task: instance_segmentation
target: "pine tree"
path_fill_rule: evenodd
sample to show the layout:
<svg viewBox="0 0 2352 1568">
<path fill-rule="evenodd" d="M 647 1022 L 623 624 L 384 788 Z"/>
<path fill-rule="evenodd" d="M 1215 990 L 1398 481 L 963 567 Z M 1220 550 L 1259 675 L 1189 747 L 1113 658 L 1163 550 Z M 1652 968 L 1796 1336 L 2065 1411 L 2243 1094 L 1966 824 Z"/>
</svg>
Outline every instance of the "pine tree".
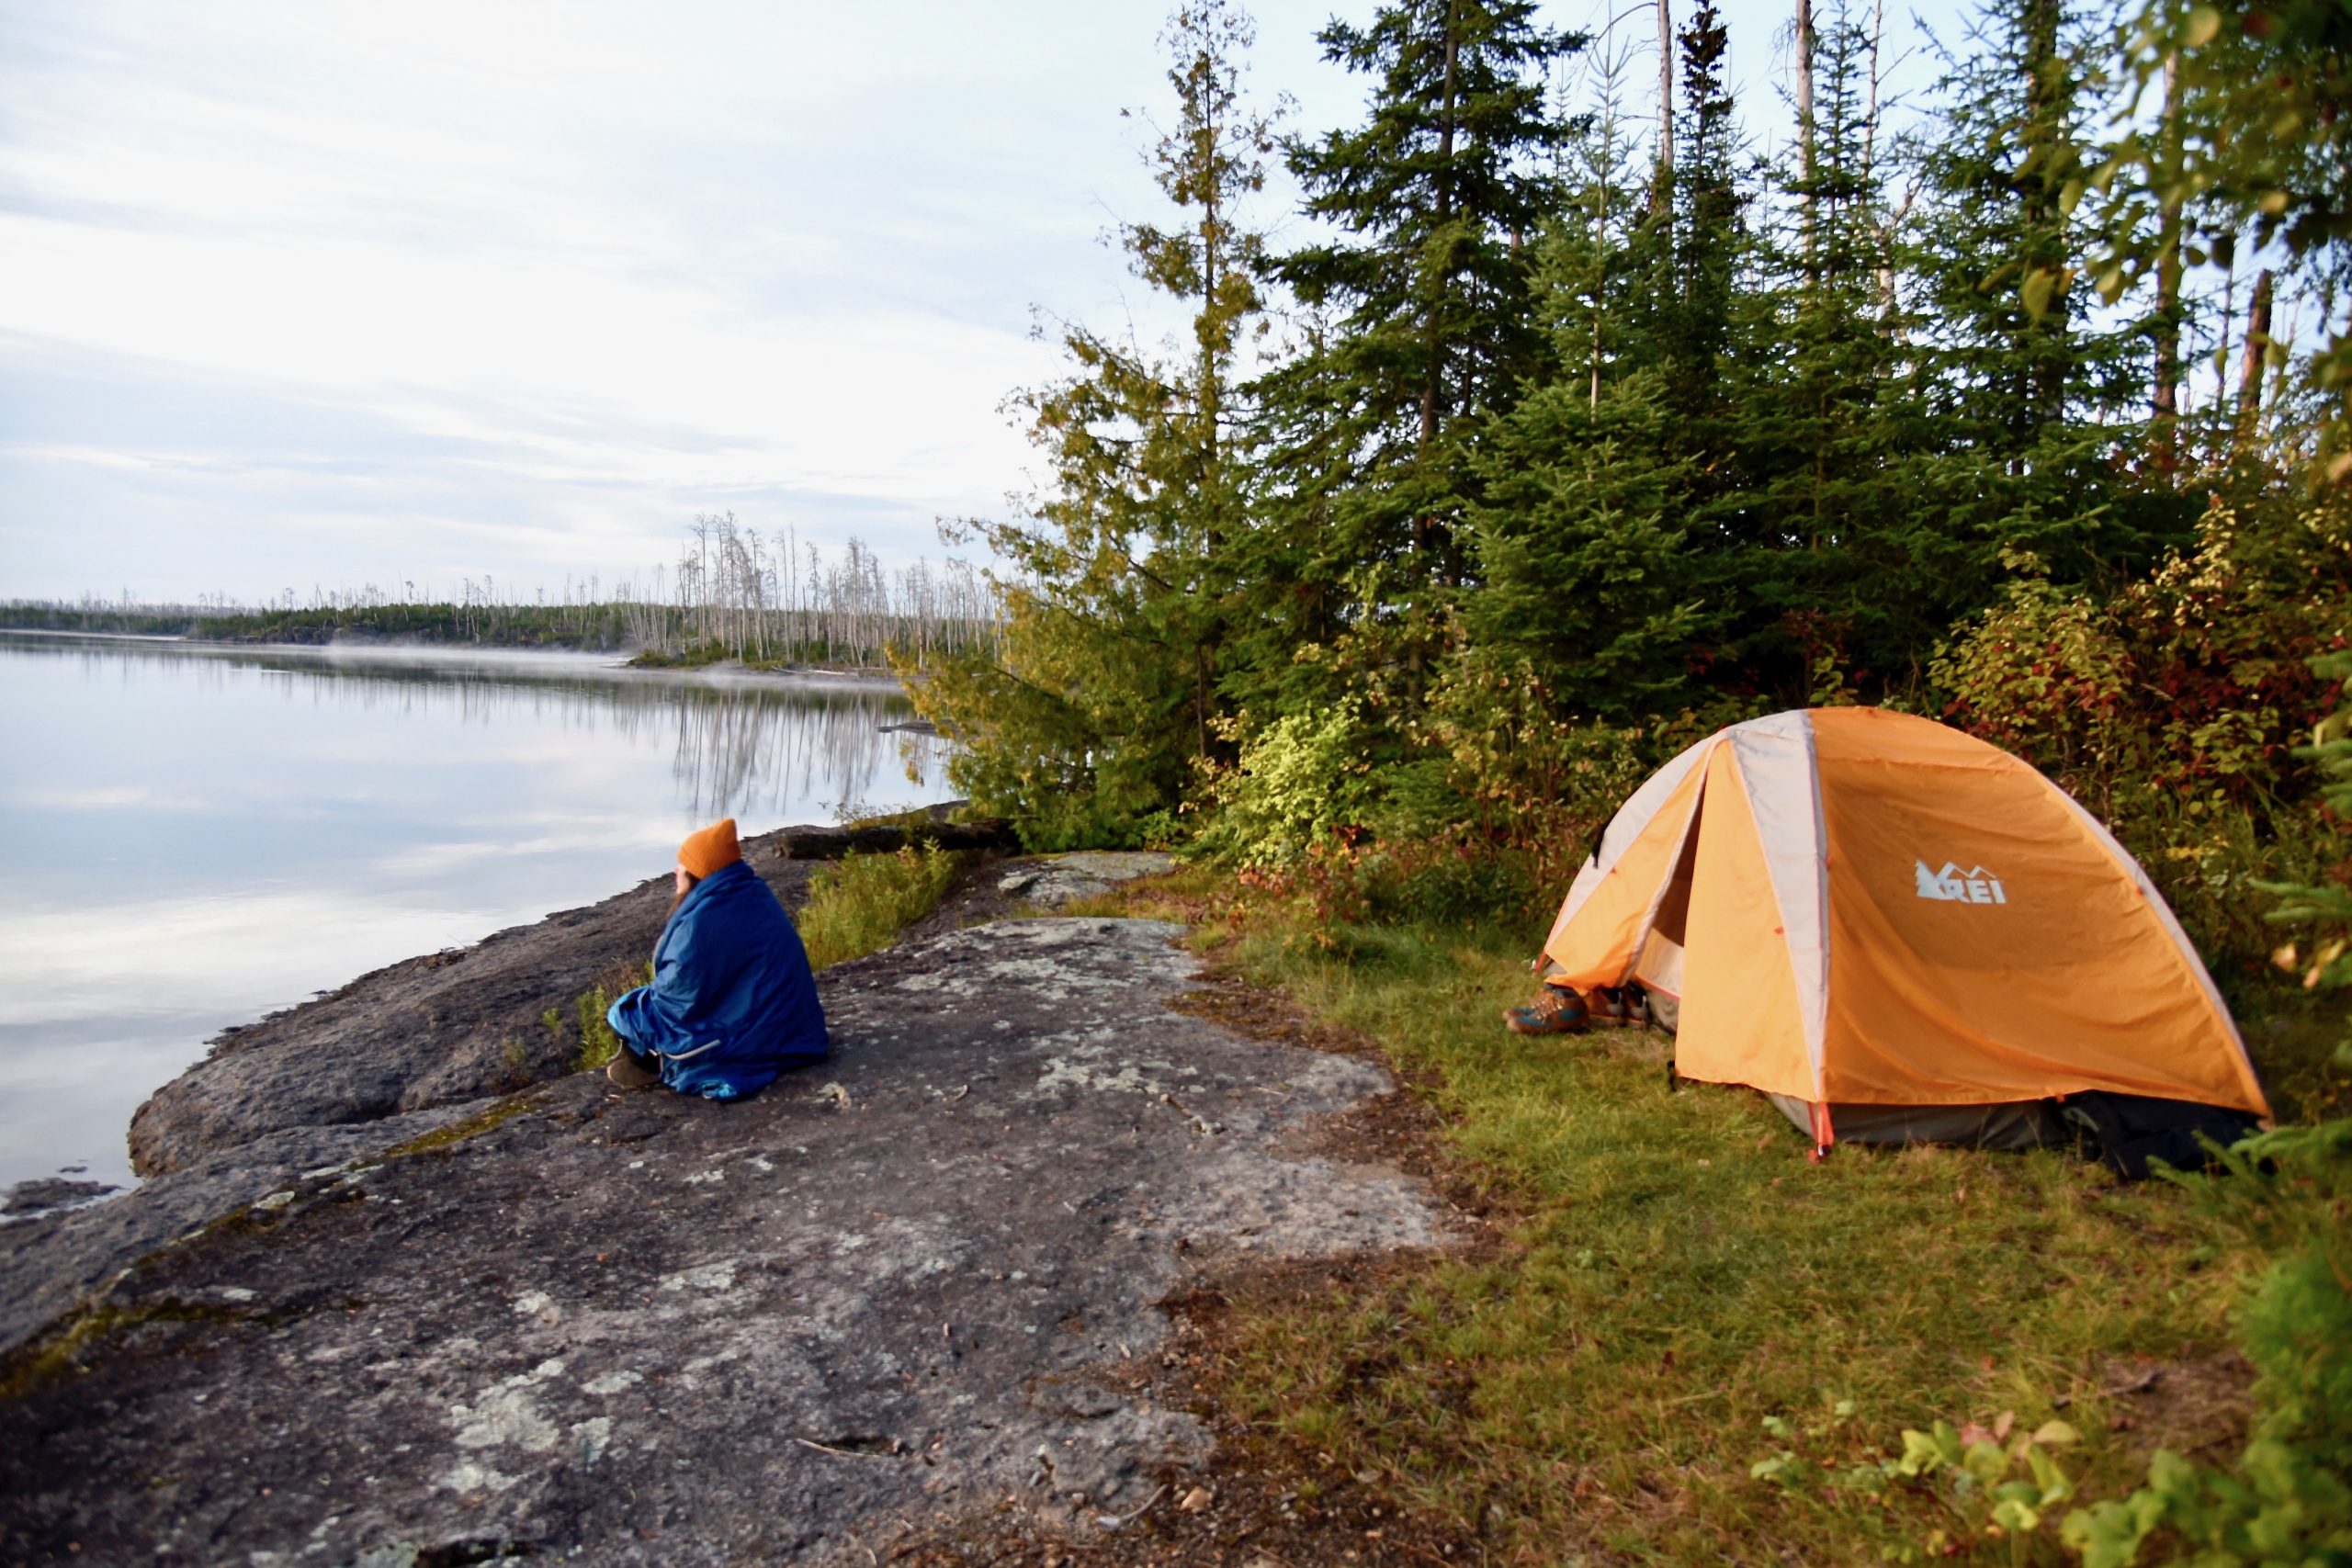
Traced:
<svg viewBox="0 0 2352 1568">
<path fill-rule="evenodd" d="M 1947 52 L 1937 130 L 1914 153 L 1925 197 L 1912 260 L 1920 306 L 1934 328 L 1921 336 L 1922 366 L 1932 389 L 1936 461 L 1918 471 L 1920 521 L 1949 541 L 1952 604 L 1964 609 L 1987 603 L 2006 574 L 2002 562 L 2026 559 L 2061 583 L 2114 580 L 2188 538 L 2195 512 L 2166 486 L 2126 483 L 2117 448 L 2139 446 L 2156 374 L 2146 321 L 2098 309 L 2078 266 L 2088 233 L 2080 210 L 2100 30 L 2062 0 L 1991 0 L 1970 26 L 1966 56 Z"/>
<path fill-rule="evenodd" d="M 1737 622 L 1721 650 L 1737 682 L 1792 703 L 1908 671 L 1908 653 L 1930 641 L 1949 616 L 1933 609 L 1946 567 L 1932 532 L 1919 532 L 1903 467 L 1922 442 L 1905 323 L 1883 288 L 1891 263 L 1883 176 L 1872 162 L 1875 109 L 1868 92 L 1871 38 L 1849 5 L 1812 17 L 1809 108 L 1793 166 L 1782 167 L 1783 220 L 1756 250 L 1755 299 L 1721 312 L 1737 324 L 1733 415 L 1702 430 L 1710 450 L 1729 455 L 1728 481 L 1700 501 L 1716 550 L 1707 565 L 1720 598 L 1737 607 Z"/>
<path fill-rule="evenodd" d="M 1690 701 L 1690 649 L 1716 618 L 1697 601 L 1688 558 L 1700 424 L 1721 413 L 1720 375 L 1744 201 L 1734 176 L 1730 102 L 1721 85 L 1724 31 L 1708 6 L 1682 31 L 1680 136 L 1662 137 L 1645 200 L 1633 185 L 1639 163 L 1623 130 L 1619 56 L 1597 62 L 1594 112 L 1575 131 L 1563 164 L 1564 204 L 1535 246 L 1537 310 L 1553 334 L 1553 375 L 1487 426 L 1473 457 L 1479 500 L 1473 509 L 1474 581 L 1461 600 L 1467 658 L 1540 671 L 1559 720 L 1627 722 Z"/>
<path fill-rule="evenodd" d="M 2085 237 L 2075 220 L 2087 142 L 2086 28 L 2067 0 L 1989 0 L 1967 34 L 1974 49 L 1964 57 L 1947 52 L 1941 119 L 1917 158 L 1926 189 L 1925 248 L 1917 259 L 1928 309 L 1936 321 L 1937 374 L 1947 391 L 1953 439 L 1998 457 L 2015 470 L 2043 462 L 2096 411 L 2143 407 L 2144 381 L 2130 327 L 2095 320 L 2074 266 Z"/>
<path fill-rule="evenodd" d="M 1361 28 L 1335 21 L 1319 35 L 1328 60 L 1376 80 L 1369 118 L 1360 127 L 1288 144 L 1287 162 L 1306 192 L 1306 212 L 1338 232 L 1279 258 L 1274 267 L 1313 323 L 1305 351 L 1265 380 L 1278 517 L 1298 579 L 1275 599 L 1296 614 L 1317 604 L 1337 614 L 1348 677 L 1415 694 L 1469 565 L 1464 525 L 1478 500 L 1471 453 L 1484 426 L 1515 404 L 1522 386 L 1546 367 L 1545 339 L 1531 308 L 1529 241 L 1557 200 L 1553 164 L 1570 130 L 1547 106 L 1546 71 L 1583 41 L 1537 26 L 1530 0 L 1402 0 Z"/>
<path fill-rule="evenodd" d="M 1161 354 L 1071 324 L 1062 333 L 1073 374 L 1013 400 L 1051 466 L 1052 482 L 1028 518 L 968 525 L 997 554 L 1006 625 L 996 650 L 950 661 L 913 690 L 917 706 L 963 743 L 949 773 L 977 801 L 1019 816 L 1036 847 L 1129 840 L 1147 818 L 1175 807 L 1196 764 L 1220 742 L 1218 678 L 1236 554 L 1248 535 L 1243 490 L 1251 454 L 1237 434 L 1235 360 L 1250 321 L 1260 313 L 1261 240 L 1239 225 L 1236 206 L 1261 187 L 1272 130 L 1242 104 L 1240 78 L 1252 25 L 1231 0 L 1199 0 L 1176 11 L 1165 34 L 1178 114 L 1148 156 L 1159 186 L 1184 217 L 1180 225 L 1124 225 L 1118 238 L 1136 276 L 1191 309 L 1190 341 Z"/>
</svg>

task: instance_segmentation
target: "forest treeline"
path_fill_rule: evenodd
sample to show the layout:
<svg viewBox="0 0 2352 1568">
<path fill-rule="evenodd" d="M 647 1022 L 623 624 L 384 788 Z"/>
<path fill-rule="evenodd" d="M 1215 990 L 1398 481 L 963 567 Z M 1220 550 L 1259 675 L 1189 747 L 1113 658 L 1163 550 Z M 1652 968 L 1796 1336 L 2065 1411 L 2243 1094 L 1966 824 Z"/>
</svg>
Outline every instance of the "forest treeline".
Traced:
<svg viewBox="0 0 2352 1568">
<path fill-rule="evenodd" d="M 85 597 L 77 601 L 15 600 L 0 605 L 0 623 L 17 629 L 190 637 L 211 640 L 301 644 L 360 641 L 630 652 L 643 664 L 668 667 L 737 662 L 752 667 L 884 668 L 894 657 L 915 670 L 938 658 L 984 653 L 997 632 L 995 591 L 968 562 L 920 560 L 894 571 L 855 537 L 835 558 L 788 532 L 781 539 L 739 525 L 731 514 L 696 517 L 675 565 L 605 587 L 594 574 L 568 580 L 557 598 L 537 589 L 527 598 L 489 576 L 464 579 L 455 600 L 423 599 L 408 582 L 396 593 L 370 583 L 355 590 L 315 588 L 306 600 L 288 588 L 277 602 L 245 605 L 222 597 L 192 604 L 148 604 Z"/>
<path fill-rule="evenodd" d="M 1004 635 L 931 672 L 915 700 L 961 742 L 957 784 L 1048 847 L 1199 837 L 1278 879 L 1441 863 L 1500 901 L 1546 907 L 1594 830 L 1649 767 L 1724 722 L 1801 705 L 1879 703 L 1944 717 L 2024 754 L 2118 825 L 2233 983 L 2255 974 L 2278 939 L 2254 879 L 2344 880 L 2349 868 L 2302 746 L 2339 691 L 2310 660 L 2346 644 L 2352 540 L 2346 412 L 2350 14 L 2333 3 L 2243 6 L 1991 0 L 1939 39 L 1939 79 L 1894 117 L 1877 6 L 1792 1 L 1789 131 L 1757 134 L 1774 107 L 1736 102 L 1714 8 L 1658 0 L 1611 42 L 1559 31 L 1518 0 L 1403 0 L 1320 34 L 1327 61 L 1363 79 L 1367 110 L 1337 129 L 1280 126 L 1244 92 L 1251 22 L 1227 0 L 1201 0 L 1170 21 L 1164 133 L 1148 153 L 1168 211 L 1115 232 L 1136 275 L 1182 312 L 1188 330 L 1161 344 L 1068 325 L 1066 376 L 1019 399 L 1046 472 L 1024 515 L 958 525 L 993 547 Z M 1277 159 L 1303 195 L 1302 243 L 1271 245 L 1261 192 Z"/>
</svg>

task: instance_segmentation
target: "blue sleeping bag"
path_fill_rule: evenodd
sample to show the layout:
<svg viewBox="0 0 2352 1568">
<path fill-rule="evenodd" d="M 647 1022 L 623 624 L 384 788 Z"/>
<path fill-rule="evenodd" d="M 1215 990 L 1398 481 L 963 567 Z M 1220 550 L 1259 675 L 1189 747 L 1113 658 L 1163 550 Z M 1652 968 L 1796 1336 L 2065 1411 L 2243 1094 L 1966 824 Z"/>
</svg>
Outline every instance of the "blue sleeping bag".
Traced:
<svg viewBox="0 0 2352 1568">
<path fill-rule="evenodd" d="M 785 1069 L 822 1060 L 829 1054 L 826 1026 L 808 958 L 795 927 L 771 890 L 747 864 L 737 860 L 698 882 L 672 913 L 656 946 L 652 984 L 628 991 L 609 1007 L 608 1021 L 639 1055 L 658 1055 L 662 1082 L 675 1091 L 724 1100 L 748 1097 L 765 1088 Z"/>
</svg>

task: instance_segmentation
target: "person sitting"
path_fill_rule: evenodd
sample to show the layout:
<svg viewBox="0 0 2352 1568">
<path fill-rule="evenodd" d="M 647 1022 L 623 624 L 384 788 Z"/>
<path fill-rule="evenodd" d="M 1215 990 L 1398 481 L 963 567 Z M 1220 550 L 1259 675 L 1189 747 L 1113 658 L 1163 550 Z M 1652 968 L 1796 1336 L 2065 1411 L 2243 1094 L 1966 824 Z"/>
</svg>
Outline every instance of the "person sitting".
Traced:
<svg viewBox="0 0 2352 1568">
<path fill-rule="evenodd" d="M 656 947 L 651 984 L 630 990 L 613 1002 L 606 1016 L 624 1046 L 606 1069 L 612 1081 L 624 1089 L 643 1089 L 658 1082 L 679 1093 L 728 1101 L 756 1094 L 786 1069 L 823 1060 L 830 1050 L 826 1024 L 803 944 L 792 921 L 770 888 L 741 858 L 735 821 L 729 818 L 689 835 L 680 848 L 675 874 L 677 894 Z"/>
</svg>

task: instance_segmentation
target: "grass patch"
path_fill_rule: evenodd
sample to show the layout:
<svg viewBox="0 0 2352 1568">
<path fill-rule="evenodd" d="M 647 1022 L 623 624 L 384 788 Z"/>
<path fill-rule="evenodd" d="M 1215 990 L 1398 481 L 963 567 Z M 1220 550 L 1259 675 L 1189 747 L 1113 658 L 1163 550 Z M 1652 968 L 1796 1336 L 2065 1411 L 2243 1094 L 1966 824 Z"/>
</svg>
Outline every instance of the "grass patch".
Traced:
<svg viewBox="0 0 2352 1568">
<path fill-rule="evenodd" d="M 1288 989 L 1310 1012 L 1377 1039 L 1401 1065 L 1431 1083 L 1458 1149 L 1521 1218 L 1498 1253 L 1407 1265 L 1367 1285 L 1243 1310 L 1211 1391 L 1238 1416 L 1299 1448 L 1307 1465 L 1376 1475 L 1399 1502 L 1490 1542 L 1497 1562 L 1557 1562 L 1591 1553 L 1665 1562 L 1908 1560 L 1955 1521 L 1922 1491 L 1871 1501 L 1751 1479 L 1750 1465 L 1793 1449 L 1828 1469 L 1900 1450 L 1900 1429 L 2013 1416 L 2026 1432 L 2060 1414 L 2084 1436 L 2066 1461 L 2086 1497 L 2120 1495 L 2140 1482 L 2148 1411 L 2120 1390 L 2135 1368 L 2169 1367 L 2177 1387 L 2200 1367 L 2233 1366 L 2230 1314 L 2259 1261 L 2243 1239 L 2165 1184 L 2125 1186 L 2072 1156 L 1841 1147 L 1821 1167 L 1806 1164 L 1806 1142 L 1758 1096 L 1741 1089 L 1668 1082 L 1662 1036 L 1518 1040 L 1501 1032 L 1498 1010 L 1524 997 L 1531 940 L 1513 933 L 1317 924 L 1288 905 L 1223 910 L 1209 935 L 1247 978 Z M 2222 1374 L 2224 1405 L 2242 1408 L 2244 1375 Z"/>
<path fill-rule="evenodd" d="M 606 1019 L 610 1005 L 620 994 L 652 981 L 652 963 L 623 966 L 577 997 L 572 1006 L 580 1043 L 574 1065 L 579 1071 L 599 1071 L 614 1059 L 621 1049 L 621 1039 Z M 560 1010 L 550 1008 L 542 1014 L 542 1023 L 558 1041 L 564 1039 L 564 1020 Z"/>
<path fill-rule="evenodd" d="M 811 875 L 809 897 L 794 918 L 813 968 L 821 969 L 876 951 L 890 942 L 903 929 L 935 908 L 956 879 L 965 856 L 924 843 L 888 853 L 852 854 Z"/>
</svg>

